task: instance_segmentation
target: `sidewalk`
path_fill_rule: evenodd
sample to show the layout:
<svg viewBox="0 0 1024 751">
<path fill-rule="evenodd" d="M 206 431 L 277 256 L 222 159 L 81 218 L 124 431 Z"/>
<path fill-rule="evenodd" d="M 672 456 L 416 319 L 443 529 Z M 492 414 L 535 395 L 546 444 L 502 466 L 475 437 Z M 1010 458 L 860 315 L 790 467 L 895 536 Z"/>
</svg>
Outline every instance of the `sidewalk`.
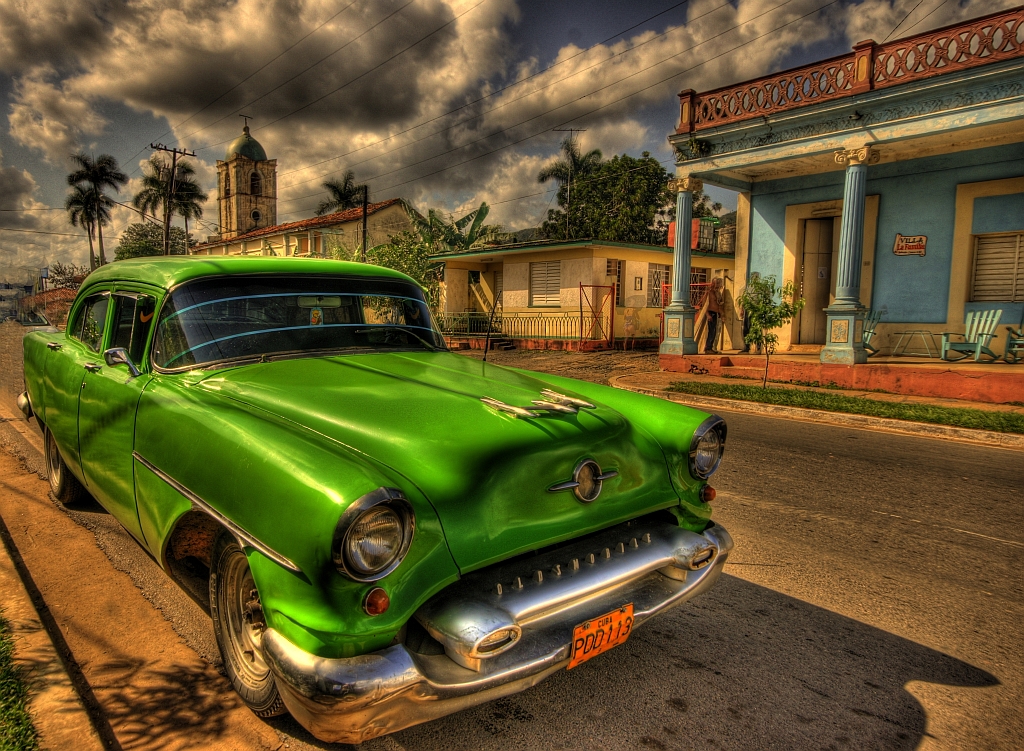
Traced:
<svg viewBox="0 0 1024 751">
<path fill-rule="evenodd" d="M 706 375 L 661 371 L 630 374 L 612 377 L 608 382 L 614 387 L 646 394 L 681 403 L 707 411 L 730 411 L 829 424 L 853 428 L 898 433 L 943 440 L 949 440 L 1024 451 L 1024 435 L 972 429 L 953 426 L 770 404 L 750 401 L 693 395 L 669 390 L 671 384 L 684 381 L 705 383 L 758 385 L 746 380 Z M 1024 416 L 1024 406 L 979 402 L 937 397 L 925 397 L 860 390 L 836 389 L 769 383 L 773 386 L 834 394 L 885 402 L 928 405 L 1020 414 Z"/>
</svg>

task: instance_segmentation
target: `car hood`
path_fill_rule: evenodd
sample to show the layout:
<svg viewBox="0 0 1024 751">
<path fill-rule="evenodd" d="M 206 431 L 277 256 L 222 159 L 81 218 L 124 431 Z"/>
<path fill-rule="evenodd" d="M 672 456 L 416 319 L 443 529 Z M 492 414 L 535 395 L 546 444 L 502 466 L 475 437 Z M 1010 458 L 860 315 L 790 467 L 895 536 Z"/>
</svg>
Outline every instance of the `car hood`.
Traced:
<svg viewBox="0 0 1024 751">
<path fill-rule="evenodd" d="M 464 572 L 678 503 L 660 445 L 618 412 L 600 403 L 577 414 L 555 414 L 523 419 L 487 406 L 480 399 L 489 397 L 511 405 L 528 406 L 549 386 L 541 375 L 522 372 L 454 354 L 440 353 L 386 353 L 286 360 L 249 365 L 215 373 L 203 379 L 199 386 L 300 424 L 390 467 L 416 485 L 437 510 L 454 560 Z M 550 486 L 571 480 L 576 465 L 584 459 L 594 459 L 605 472 L 615 470 L 619 475 L 605 482 L 601 495 L 591 503 L 580 503 L 571 491 L 550 492 Z M 559 393 L 580 397 L 559 387 Z"/>
</svg>

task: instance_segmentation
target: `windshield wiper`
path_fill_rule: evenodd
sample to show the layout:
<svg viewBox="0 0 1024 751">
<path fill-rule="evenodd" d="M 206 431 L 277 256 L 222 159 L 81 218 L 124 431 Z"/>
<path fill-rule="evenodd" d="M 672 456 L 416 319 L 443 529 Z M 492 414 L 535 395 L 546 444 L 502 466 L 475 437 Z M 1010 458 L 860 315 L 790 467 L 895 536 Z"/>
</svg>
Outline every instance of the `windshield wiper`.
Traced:
<svg viewBox="0 0 1024 751">
<path fill-rule="evenodd" d="M 397 330 L 403 333 L 411 335 L 425 345 L 431 351 L 442 351 L 447 348 L 442 348 L 429 342 L 415 333 L 402 326 L 394 325 L 377 325 L 373 327 L 365 329 L 358 329 L 353 333 L 360 334 L 366 334 L 371 333 L 376 330 Z"/>
</svg>

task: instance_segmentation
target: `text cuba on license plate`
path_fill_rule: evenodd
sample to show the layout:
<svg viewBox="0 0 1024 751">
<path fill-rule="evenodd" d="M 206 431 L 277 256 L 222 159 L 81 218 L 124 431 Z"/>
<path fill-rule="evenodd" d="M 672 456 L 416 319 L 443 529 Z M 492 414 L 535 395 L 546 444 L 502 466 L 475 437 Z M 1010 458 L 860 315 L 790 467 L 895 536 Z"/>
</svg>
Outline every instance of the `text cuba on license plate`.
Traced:
<svg viewBox="0 0 1024 751">
<path fill-rule="evenodd" d="M 633 624 L 633 604 L 631 603 L 616 610 L 586 622 L 575 627 L 573 635 L 571 659 L 567 669 L 571 669 L 591 658 L 625 642 L 630 634 Z"/>
</svg>

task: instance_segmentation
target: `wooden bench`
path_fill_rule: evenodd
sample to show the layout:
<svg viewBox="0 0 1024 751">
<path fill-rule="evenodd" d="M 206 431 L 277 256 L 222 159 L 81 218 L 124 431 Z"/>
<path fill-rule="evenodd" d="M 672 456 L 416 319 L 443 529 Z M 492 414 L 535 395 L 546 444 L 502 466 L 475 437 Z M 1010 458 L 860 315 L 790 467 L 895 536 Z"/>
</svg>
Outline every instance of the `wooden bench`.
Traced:
<svg viewBox="0 0 1024 751">
<path fill-rule="evenodd" d="M 965 330 L 964 334 L 949 332 L 944 332 L 942 336 L 941 359 L 949 361 L 954 361 L 963 359 L 973 354 L 975 361 L 979 361 L 983 353 L 994 361 L 999 357 L 988 346 L 994 336 L 998 323 L 1003 311 L 999 310 L 973 311 L 968 313 L 965 320 Z M 960 337 L 965 341 L 959 342 L 951 341 L 953 337 Z M 959 357 L 949 356 L 951 352 L 962 353 Z"/>
</svg>

